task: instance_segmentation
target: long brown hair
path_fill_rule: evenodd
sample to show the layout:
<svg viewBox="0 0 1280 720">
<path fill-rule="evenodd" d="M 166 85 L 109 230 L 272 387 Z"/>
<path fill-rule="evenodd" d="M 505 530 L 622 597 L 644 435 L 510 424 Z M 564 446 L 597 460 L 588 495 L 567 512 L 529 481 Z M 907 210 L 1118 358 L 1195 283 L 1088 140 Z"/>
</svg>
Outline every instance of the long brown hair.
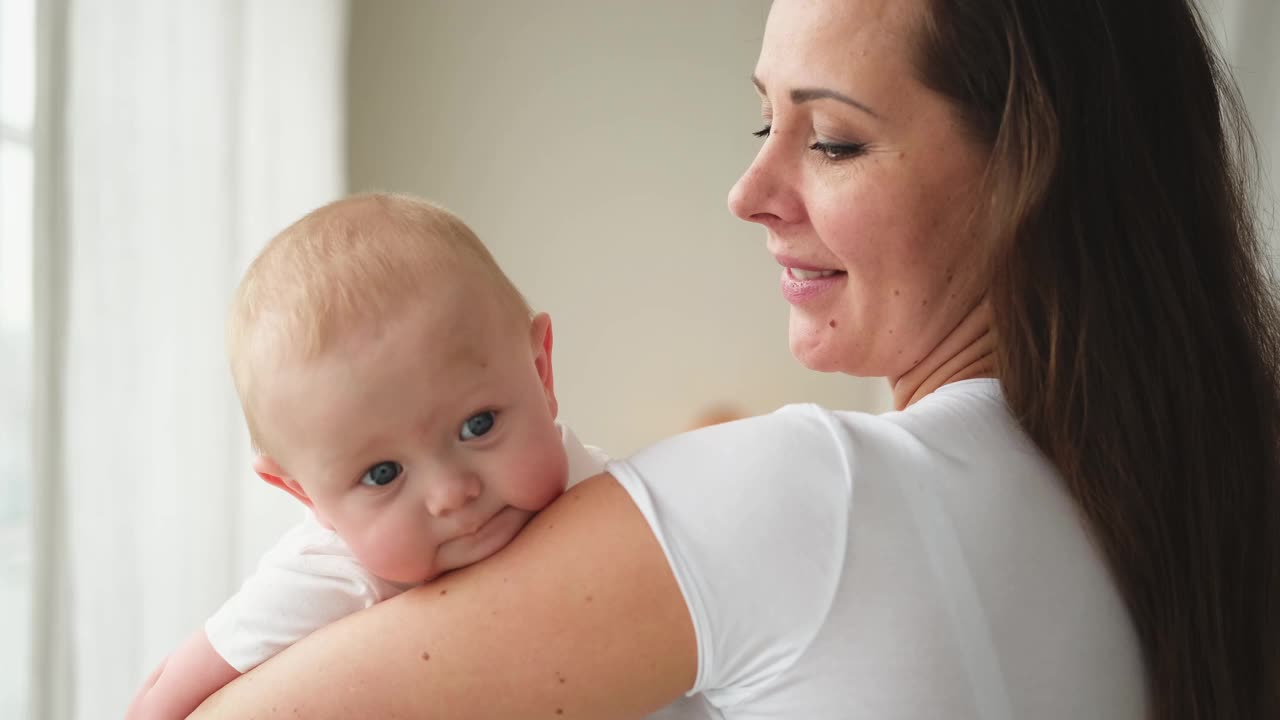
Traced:
<svg viewBox="0 0 1280 720">
<path fill-rule="evenodd" d="M 972 133 L 991 148 L 983 213 L 990 239 L 998 371 L 1012 412 L 1061 473 L 1104 554 L 1133 619 L 1145 660 L 1153 719 L 1280 718 L 1280 562 L 1280 372 L 1280 320 L 1251 208 L 1256 149 L 1235 87 L 1208 40 L 1203 19 L 1189 0 L 928 0 L 929 12 L 919 39 L 919 71 L 923 83 L 951 100 Z"/>
</svg>

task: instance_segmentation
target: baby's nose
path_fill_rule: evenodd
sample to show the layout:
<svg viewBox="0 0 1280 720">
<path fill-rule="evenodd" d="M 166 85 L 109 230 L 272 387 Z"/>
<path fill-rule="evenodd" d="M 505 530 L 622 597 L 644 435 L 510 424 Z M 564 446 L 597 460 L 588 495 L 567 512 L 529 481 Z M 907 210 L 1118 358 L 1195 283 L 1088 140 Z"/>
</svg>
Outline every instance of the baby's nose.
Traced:
<svg viewBox="0 0 1280 720">
<path fill-rule="evenodd" d="M 470 473 L 459 473 L 438 477 L 429 485 L 426 495 L 426 506 L 429 513 L 436 517 L 443 517 L 456 510 L 463 507 L 480 495 L 481 487 L 478 477 Z"/>
</svg>

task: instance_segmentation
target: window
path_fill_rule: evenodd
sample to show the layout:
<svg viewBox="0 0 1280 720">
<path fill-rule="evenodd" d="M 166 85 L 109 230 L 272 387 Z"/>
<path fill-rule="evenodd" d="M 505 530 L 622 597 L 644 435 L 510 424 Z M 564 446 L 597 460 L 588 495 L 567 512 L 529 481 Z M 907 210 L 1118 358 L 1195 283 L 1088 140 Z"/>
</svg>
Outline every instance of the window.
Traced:
<svg viewBox="0 0 1280 720">
<path fill-rule="evenodd" d="M 33 191 L 33 140 L 35 40 L 34 0 L 0 0 L 0 639 L 0 718 L 25 717 L 27 704 L 31 572 L 31 414 Z"/>
</svg>

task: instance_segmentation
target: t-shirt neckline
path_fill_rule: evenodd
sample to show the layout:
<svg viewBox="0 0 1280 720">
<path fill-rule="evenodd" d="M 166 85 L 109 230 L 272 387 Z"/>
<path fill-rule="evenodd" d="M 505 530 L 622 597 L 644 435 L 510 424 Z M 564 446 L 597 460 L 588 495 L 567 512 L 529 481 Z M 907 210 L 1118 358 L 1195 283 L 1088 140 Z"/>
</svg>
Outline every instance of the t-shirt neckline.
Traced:
<svg viewBox="0 0 1280 720">
<path fill-rule="evenodd" d="M 947 383 L 932 392 L 936 395 L 970 392 L 992 395 L 997 395 L 1003 392 L 998 378 L 973 378 Z"/>
</svg>

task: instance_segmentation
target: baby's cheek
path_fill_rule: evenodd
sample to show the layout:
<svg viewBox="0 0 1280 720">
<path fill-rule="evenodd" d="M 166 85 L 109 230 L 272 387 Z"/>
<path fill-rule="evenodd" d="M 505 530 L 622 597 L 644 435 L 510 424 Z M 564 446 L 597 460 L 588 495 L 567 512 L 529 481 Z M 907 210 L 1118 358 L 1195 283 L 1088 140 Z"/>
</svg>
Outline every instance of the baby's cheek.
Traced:
<svg viewBox="0 0 1280 720">
<path fill-rule="evenodd" d="M 434 561 L 434 548 L 414 548 L 409 540 L 420 536 L 422 531 L 411 532 L 406 528 L 397 527 L 392 523 L 382 523 L 362 534 L 357 542 L 351 544 L 353 551 L 362 564 L 379 577 L 397 582 L 420 582 L 433 573 L 430 566 Z"/>
<path fill-rule="evenodd" d="M 536 512 L 544 508 L 563 493 L 568 480 L 567 475 L 567 462 L 557 436 L 555 446 L 548 448 L 540 448 L 538 453 L 530 452 L 528 456 L 529 460 L 512 469 L 506 476 L 511 479 L 511 486 L 508 490 L 508 503 L 522 509 Z"/>
</svg>

